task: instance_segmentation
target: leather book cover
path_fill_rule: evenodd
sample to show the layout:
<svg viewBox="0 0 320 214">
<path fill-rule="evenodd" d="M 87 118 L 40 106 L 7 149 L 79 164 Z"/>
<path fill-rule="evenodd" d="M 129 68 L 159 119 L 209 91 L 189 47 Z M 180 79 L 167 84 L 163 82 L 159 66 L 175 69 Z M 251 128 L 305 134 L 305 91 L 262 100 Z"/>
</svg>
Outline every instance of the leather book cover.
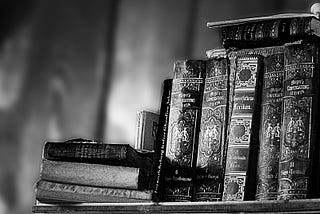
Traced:
<svg viewBox="0 0 320 214">
<path fill-rule="evenodd" d="M 224 181 L 223 200 L 226 201 L 232 201 L 253 200 L 255 195 L 256 173 L 258 145 L 258 139 L 259 129 L 254 127 L 259 127 L 261 94 L 261 82 L 263 63 L 263 57 L 259 55 L 238 55 L 230 58 L 234 61 L 230 71 L 234 76 L 234 85 L 232 103 L 232 109 L 227 139 L 228 144 L 226 162 Z"/>
<path fill-rule="evenodd" d="M 169 161 L 166 166 L 165 173 L 164 201 L 192 201 L 194 197 L 193 183 L 195 178 L 195 170 L 197 146 L 200 125 L 201 107 L 203 93 L 205 72 L 206 66 L 206 61 L 200 60 L 188 60 L 184 61 L 178 61 L 175 63 L 171 97 L 168 129 L 165 158 Z"/>
<path fill-rule="evenodd" d="M 170 105 L 172 85 L 172 79 L 166 79 L 163 83 L 162 92 L 162 96 L 160 110 L 159 124 L 157 132 L 156 140 L 154 157 L 153 174 L 151 180 L 151 189 L 154 191 L 153 198 L 154 201 L 162 201 L 164 192 L 163 193 L 163 188 L 165 163 L 165 159 L 166 145 L 168 129 L 169 119 Z"/>
<path fill-rule="evenodd" d="M 283 131 L 280 148 L 279 183 L 279 195 L 278 199 L 302 199 L 312 197 L 319 193 L 314 192 L 319 188 L 318 170 L 319 166 L 317 162 L 319 157 L 319 112 L 319 50 L 319 43 L 302 43 L 300 44 L 291 44 L 286 46 L 285 53 L 285 63 L 283 111 L 282 129 Z"/>
<path fill-rule="evenodd" d="M 283 48 L 283 52 L 274 54 L 264 57 L 264 68 L 262 92 L 262 104 L 260 128 L 259 149 L 257 169 L 257 183 L 256 200 L 276 200 L 278 195 L 278 184 L 279 164 L 280 142 L 282 130 L 281 126 L 282 124 L 282 110 L 283 88 L 284 62 L 284 46 Z"/>
<path fill-rule="evenodd" d="M 225 143 L 227 114 L 228 94 L 229 67 L 226 52 L 224 49 L 217 49 L 212 51 L 212 56 L 207 62 L 205 85 L 202 106 L 201 123 L 199 136 L 197 162 L 197 172 L 195 186 L 195 201 L 218 201 L 222 199 L 223 174 L 225 161 Z"/>
</svg>

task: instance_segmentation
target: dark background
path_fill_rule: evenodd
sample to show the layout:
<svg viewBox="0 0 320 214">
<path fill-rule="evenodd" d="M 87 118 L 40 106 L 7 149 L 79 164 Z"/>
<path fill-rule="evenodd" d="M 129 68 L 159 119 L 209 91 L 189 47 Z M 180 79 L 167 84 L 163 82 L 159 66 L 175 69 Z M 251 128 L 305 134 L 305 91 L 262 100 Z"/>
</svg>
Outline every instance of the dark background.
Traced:
<svg viewBox="0 0 320 214">
<path fill-rule="evenodd" d="M 32 186 L 38 177 L 42 146 L 45 141 L 54 140 L 62 140 L 78 137 L 100 140 L 110 143 L 128 143 L 134 146 L 136 111 L 143 109 L 157 112 L 159 107 L 162 81 L 171 76 L 174 61 L 178 59 L 195 58 L 205 58 L 205 51 L 221 46 L 217 31 L 206 28 L 206 22 L 273 14 L 287 12 L 308 12 L 313 1 L 293 0 L 120 0 L 24 0 L 0 0 L 0 188 L 0 214 L 15 213 L 30 213 L 34 198 Z"/>
</svg>

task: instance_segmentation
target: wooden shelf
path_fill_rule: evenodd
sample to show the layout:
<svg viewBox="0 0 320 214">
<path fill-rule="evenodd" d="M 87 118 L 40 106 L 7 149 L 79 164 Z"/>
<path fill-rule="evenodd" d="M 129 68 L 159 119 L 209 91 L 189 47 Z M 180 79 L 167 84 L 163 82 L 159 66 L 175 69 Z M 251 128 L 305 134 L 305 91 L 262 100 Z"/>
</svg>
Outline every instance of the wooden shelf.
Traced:
<svg viewBox="0 0 320 214">
<path fill-rule="evenodd" d="M 35 213 L 57 214 L 62 213 L 78 214 L 82 213 L 95 214 L 111 213 L 114 214 L 119 213 L 123 214 L 128 213 L 296 213 L 320 213 L 320 199 L 308 199 L 304 200 L 280 201 L 270 201 L 260 202 L 256 201 L 234 202 L 183 202 L 143 203 L 101 203 L 93 204 L 95 203 L 76 205 L 48 205 L 42 204 L 33 206 L 32 211 Z"/>
</svg>

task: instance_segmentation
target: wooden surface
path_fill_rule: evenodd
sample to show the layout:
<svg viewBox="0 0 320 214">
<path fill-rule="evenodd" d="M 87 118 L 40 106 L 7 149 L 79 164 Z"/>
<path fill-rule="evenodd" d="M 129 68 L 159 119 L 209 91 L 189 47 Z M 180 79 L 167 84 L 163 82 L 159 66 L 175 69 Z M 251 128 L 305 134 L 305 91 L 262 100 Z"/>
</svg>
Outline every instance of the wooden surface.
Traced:
<svg viewBox="0 0 320 214">
<path fill-rule="evenodd" d="M 74 214 L 79 213 L 100 214 L 105 213 L 182 213 L 296 213 L 320 213 L 320 199 L 307 199 L 309 200 L 277 201 L 272 201 L 260 202 L 256 201 L 236 202 L 166 202 L 157 204 L 153 203 L 110 203 L 71 205 L 58 206 L 48 205 L 39 205 L 33 206 L 32 212 L 37 213 L 70 213 Z"/>
</svg>

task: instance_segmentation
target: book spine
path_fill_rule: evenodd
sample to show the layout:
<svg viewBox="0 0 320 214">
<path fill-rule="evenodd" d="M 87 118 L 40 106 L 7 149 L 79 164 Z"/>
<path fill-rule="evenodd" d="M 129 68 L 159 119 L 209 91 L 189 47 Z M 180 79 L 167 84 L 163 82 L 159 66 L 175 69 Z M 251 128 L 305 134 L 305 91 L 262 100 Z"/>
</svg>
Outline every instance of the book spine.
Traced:
<svg viewBox="0 0 320 214">
<path fill-rule="evenodd" d="M 142 145 L 143 127 L 143 111 L 138 111 L 136 117 L 137 118 L 136 121 L 136 137 L 135 146 L 134 148 L 139 150 L 139 148 L 140 150 Z"/>
<path fill-rule="evenodd" d="M 154 195 L 153 199 L 156 201 L 162 201 L 164 192 L 163 193 L 163 189 L 165 162 L 165 156 L 167 136 L 169 120 L 170 105 L 172 86 L 172 79 L 166 79 L 163 84 L 163 90 L 160 111 L 159 125 L 158 127 L 156 140 L 155 151 L 154 163 L 153 172 L 153 177 L 151 182 L 151 187 L 154 191 Z"/>
<path fill-rule="evenodd" d="M 318 154 L 318 139 L 317 132 L 319 132 L 319 126 L 317 125 L 319 118 L 319 107 L 318 103 L 319 89 L 319 76 L 318 72 L 319 66 L 319 44 L 310 44 L 294 44 L 286 46 L 285 53 L 284 97 L 283 102 L 283 113 L 282 128 L 283 132 L 280 148 L 279 181 L 279 195 L 278 199 L 301 199 L 310 197 L 315 186 L 313 180 L 316 179 L 315 173 L 318 166 L 312 166 L 313 161 Z"/>
<path fill-rule="evenodd" d="M 35 190 L 36 194 L 36 199 L 39 201 L 46 201 L 44 202 L 56 201 L 63 202 L 61 201 L 70 202 L 93 202 L 130 202 L 141 201 L 139 202 L 147 201 L 151 201 L 152 191 L 140 191 L 134 190 L 103 187 L 84 186 L 72 184 L 59 183 L 41 180 L 37 182 Z"/>
<path fill-rule="evenodd" d="M 206 65 L 206 61 L 200 60 L 188 60 L 184 61 L 177 61 L 175 64 L 171 98 L 168 129 L 168 133 L 166 145 L 166 157 L 168 160 L 168 164 L 165 171 L 165 188 L 164 201 L 191 201 L 194 197 L 194 187 L 193 183 L 195 178 L 195 171 L 197 144 L 200 125 L 201 107 L 204 84 L 204 80 Z"/>
<path fill-rule="evenodd" d="M 92 164 L 72 162 L 53 161 L 47 160 L 42 160 L 41 172 L 40 173 L 41 179 L 51 181 L 83 185 L 106 187 L 124 188 L 131 189 L 142 189 L 146 187 L 146 181 L 147 177 L 140 168 L 117 166 L 97 164 Z"/>
<path fill-rule="evenodd" d="M 235 74 L 235 78 L 232 107 L 231 119 L 229 127 L 226 167 L 224 182 L 223 200 L 226 201 L 239 200 L 237 201 L 254 199 L 255 189 L 257 147 L 258 129 L 253 128 L 259 126 L 260 110 L 261 75 L 262 61 L 261 56 L 253 55 L 235 57 L 235 65 L 230 72 Z"/>
<path fill-rule="evenodd" d="M 224 156 L 225 147 L 226 125 L 227 117 L 226 113 L 228 100 L 228 79 L 229 75 L 228 62 L 225 52 L 224 56 L 213 57 L 207 61 L 207 67 L 202 107 L 201 121 L 198 147 L 197 164 L 197 174 L 196 185 L 195 200 L 200 201 L 218 201 L 222 199 L 223 174 L 225 161 L 225 154 Z"/>
<path fill-rule="evenodd" d="M 262 105 L 260 129 L 260 139 L 258 159 L 257 170 L 257 183 L 256 200 L 276 200 L 278 193 L 278 179 L 280 144 L 281 135 L 282 113 L 283 85 L 284 65 L 284 52 L 264 57 L 263 89 L 262 96 Z"/>
<path fill-rule="evenodd" d="M 127 157 L 127 150 L 128 145 L 110 144 L 104 144 L 82 143 L 63 143 L 47 142 L 44 147 L 43 158 L 51 160 L 77 159 L 94 159 L 125 160 Z"/>
</svg>

